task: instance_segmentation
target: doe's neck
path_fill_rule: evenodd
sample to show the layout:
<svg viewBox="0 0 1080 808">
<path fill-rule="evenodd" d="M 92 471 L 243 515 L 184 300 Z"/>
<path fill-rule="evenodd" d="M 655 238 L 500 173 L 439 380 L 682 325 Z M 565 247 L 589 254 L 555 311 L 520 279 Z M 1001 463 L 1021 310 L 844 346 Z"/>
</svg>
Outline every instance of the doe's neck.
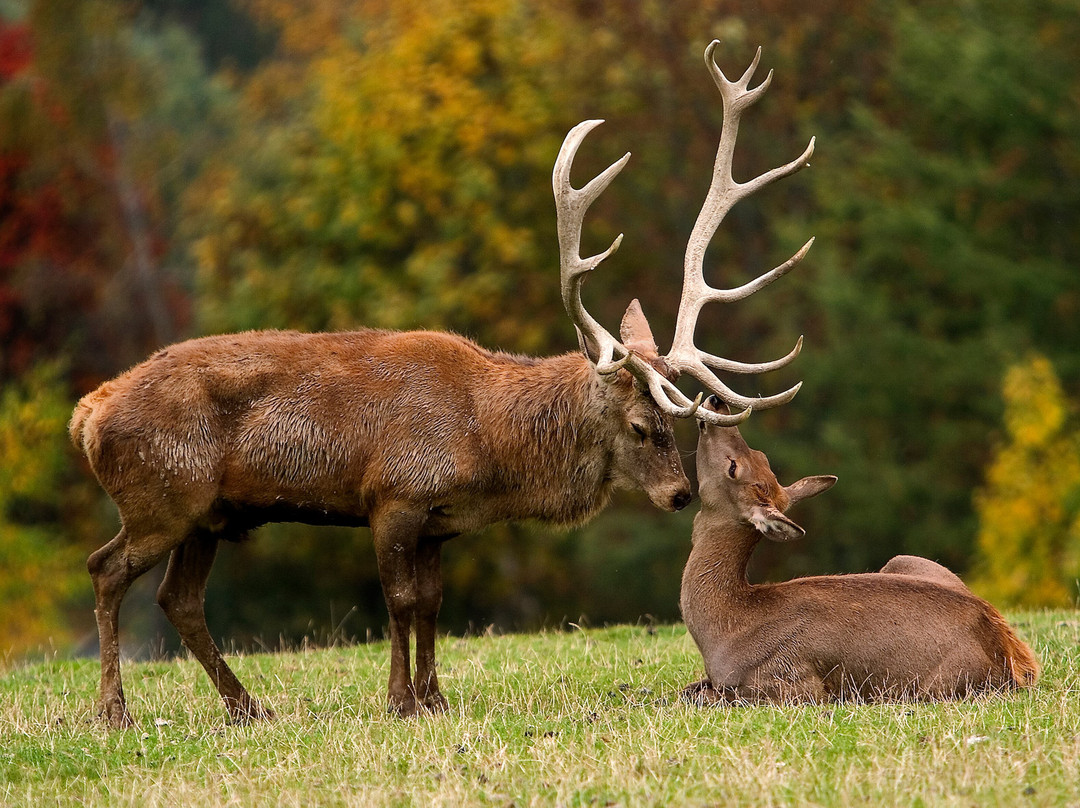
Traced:
<svg viewBox="0 0 1080 808">
<path fill-rule="evenodd" d="M 751 589 L 747 576 L 747 568 L 753 552 L 761 536 L 752 526 L 704 507 L 695 518 L 693 530 L 693 544 L 684 576 L 684 586 L 707 588 L 711 591 L 736 595 L 747 592 Z"/>
</svg>

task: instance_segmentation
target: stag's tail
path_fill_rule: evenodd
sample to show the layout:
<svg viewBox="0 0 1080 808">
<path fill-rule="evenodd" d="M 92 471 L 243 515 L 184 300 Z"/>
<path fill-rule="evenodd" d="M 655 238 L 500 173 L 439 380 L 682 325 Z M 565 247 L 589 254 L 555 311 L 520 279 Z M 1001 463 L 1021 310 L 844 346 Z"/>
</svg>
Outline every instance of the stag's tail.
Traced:
<svg viewBox="0 0 1080 808">
<path fill-rule="evenodd" d="M 111 396 L 113 389 L 113 382 L 106 382 L 80 399 L 75 408 L 68 425 L 69 435 L 75 447 L 85 454 L 87 450 L 86 443 L 86 433 L 87 421 L 102 402 Z"/>
</svg>

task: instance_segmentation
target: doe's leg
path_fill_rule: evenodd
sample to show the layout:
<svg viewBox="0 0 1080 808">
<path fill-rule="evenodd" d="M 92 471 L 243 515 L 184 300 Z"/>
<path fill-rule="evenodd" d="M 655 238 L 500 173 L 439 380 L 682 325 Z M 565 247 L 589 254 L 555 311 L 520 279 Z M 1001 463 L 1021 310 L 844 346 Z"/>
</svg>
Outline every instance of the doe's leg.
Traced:
<svg viewBox="0 0 1080 808">
<path fill-rule="evenodd" d="M 924 579 L 946 586 L 967 591 L 967 587 L 957 575 L 942 565 L 923 557 L 908 555 L 898 555 L 889 560 L 880 571 L 881 573 L 906 575 Z"/>
<path fill-rule="evenodd" d="M 714 704 L 721 700 L 720 692 L 713 688 L 711 681 L 707 678 L 688 684 L 681 692 L 681 698 L 686 701 L 697 706 L 706 706 Z"/>
<path fill-rule="evenodd" d="M 245 723 L 255 720 L 273 718 L 273 713 L 251 696 L 227 664 L 207 628 L 204 604 L 207 580 L 216 554 L 218 540 L 211 536 L 199 535 L 190 538 L 172 551 L 166 573 L 157 593 L 157 601 L 170 621 L 177 630 L 184 645 L 201 664 L 222 697 L 232 723 Z"/>
<path fill-rule="evenodd" d="M 706 678 L 689 684 L 681 691 L 681 698 L 694 706 L 705 707 L 720 705 L 730 705 L 737 704 L 742 700 L 736 687 L 714 687 L 710 679 Z"/>
</svg>

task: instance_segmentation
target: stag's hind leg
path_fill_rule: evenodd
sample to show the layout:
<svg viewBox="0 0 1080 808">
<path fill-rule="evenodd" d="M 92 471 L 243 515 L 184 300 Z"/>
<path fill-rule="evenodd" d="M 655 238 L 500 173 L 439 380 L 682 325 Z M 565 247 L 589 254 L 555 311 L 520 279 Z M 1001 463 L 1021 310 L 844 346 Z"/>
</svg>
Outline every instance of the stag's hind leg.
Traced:
<svg viewBox="0 0 1080 808">
<path fill-rule="evenodd" d="M 430 711 L 441 712 L 448 708 L 447 700 L 440 692 L 436 669 L 435 642 L 437 631 L 437 618 L 442 600 L 443 589 L 441 571 L 441 550 L 443 538 L 422 539 L 418 546 L 416 560 L 417 602 L 415 612 L 416 658 L 416 669 L 414 681 L 415 694 L 420 706 Z"/>
<path fill-rule="evenodd" d="M 171 546 L 170 539 L 160 535 L 138 536 L 124 527 L 114 539 L 90 555 L 87 565 L 95 592 L 95 613 L 99 636 L 101 667 L 99 714 L 114 728 L 130 727 L 133 722 L 127 710 L 120 670 L 119 632 L 118 619 L 121 602 L 134 580 L 158 563 Z"/>
<path fill-rule="evenodd" d="M 166 573 L 157 593 L 157 601 L 170 621 L 177 630 L 184 645 L 201 664 L 216 687 L 224 702 L 232 723 L 244 723 L 254 720 L 272 718 L 274 713 L 262 707 L 247 691 L 227 664 L 207 628 L 204 604 L 207 580 L 216 554 L 218 539 L 205 534 L 196 534 L 172 551 Z"/>
</svg>

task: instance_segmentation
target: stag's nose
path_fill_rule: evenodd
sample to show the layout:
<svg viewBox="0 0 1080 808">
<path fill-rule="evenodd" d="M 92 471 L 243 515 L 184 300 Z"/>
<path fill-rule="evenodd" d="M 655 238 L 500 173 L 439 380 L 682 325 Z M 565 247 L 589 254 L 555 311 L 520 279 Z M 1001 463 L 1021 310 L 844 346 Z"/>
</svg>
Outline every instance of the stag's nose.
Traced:
<svg viewBox="0 0 1080 808">
<path fill-rule="evenodd" d="M 691 501 L 693 496 L 691 491 L 685 490 L 686 491 L 681 491 L 674 496 L 672 500 L 673 509 L 677 511 L 686 507 Z"/>
</svg>

